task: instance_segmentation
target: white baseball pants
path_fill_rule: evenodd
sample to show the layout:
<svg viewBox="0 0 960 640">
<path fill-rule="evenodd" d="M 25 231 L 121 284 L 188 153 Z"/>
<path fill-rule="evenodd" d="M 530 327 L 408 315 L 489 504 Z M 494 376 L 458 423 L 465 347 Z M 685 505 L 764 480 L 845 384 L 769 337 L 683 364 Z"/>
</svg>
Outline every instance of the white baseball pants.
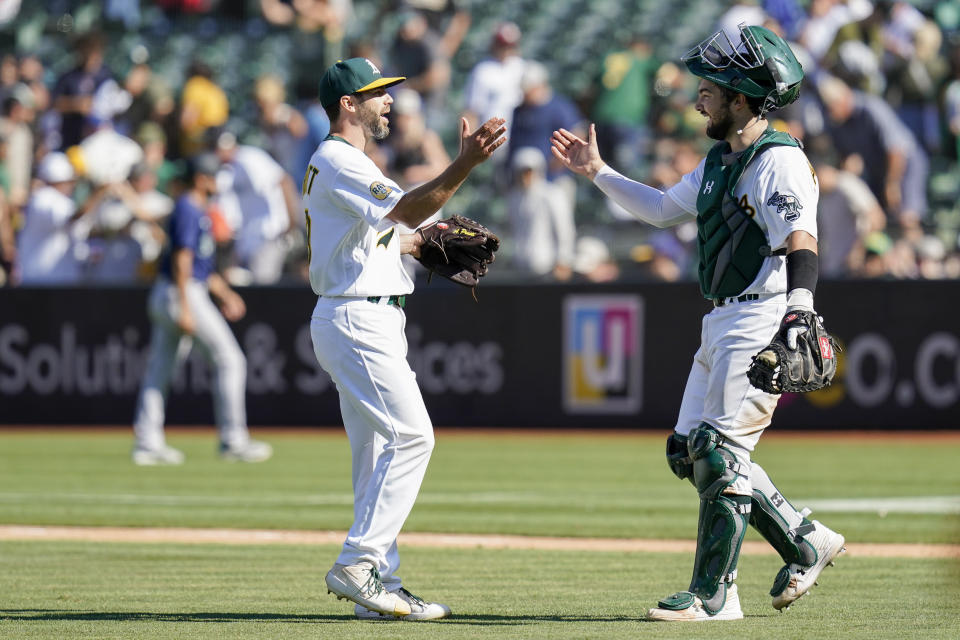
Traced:
<svg viewBox="0 0 960 640">
<path fill-rule="evenodd" d="M 434 445 L 433 428 L 413 372 L 406 358 L 405 313 L 397 306 L 371 302 L 364 298 L 320 297 L 311 320 L 311 334 L 317 359 L 338 388 L 343 423 L 351 445 L 355 518 L 336 562 L 348 565 L 367 560 L 377 567 L 388 590 L 399 588 L 400 580 L 395 574 L 399 564 L 396 539 L 416 500 Z"/>
<path fill-rule="evenodd" d="M 227 323 L 210 298 L 206 284 L 191 279 L 186 287 L 187 298 L 195 323 L 194 336 L 183 335 L 176 323 L 181 311 L 177 287 L 165 278 L 160 278 L 152 288 L 148 303 L 148 313 L 153 327 L 149 354 L 140 390 L 134 422 L 136 447 L 154 449 L 164 445 L 165 402 L 170 381 L 177 365 L 189 353 L 192 344 L 196 344 L 213 369 L 213 384 L 214 414 L 221 442 L 230 447 L 242 447 L 249 440 L 245 408 L 246 364 L 245 357 Z"/>
</svg>

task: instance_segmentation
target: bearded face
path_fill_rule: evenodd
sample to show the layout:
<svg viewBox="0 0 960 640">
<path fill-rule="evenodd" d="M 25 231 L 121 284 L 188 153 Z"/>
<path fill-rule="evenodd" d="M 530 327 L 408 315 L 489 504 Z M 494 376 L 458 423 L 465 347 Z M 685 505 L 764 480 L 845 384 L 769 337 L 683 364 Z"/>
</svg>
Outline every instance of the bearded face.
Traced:
<svg viewBox="0 0 960 640">
<path fill-rule="evenodd" d="M 374 98 L 363 100 L 360 104 L 358 110 L 360 117 L 360 121 L 367 135 L 378 141 L 386 138 L 390 131 L 388 122 L 383 115 L 385 108 L 383 101 Z"/>
<path fill-rule="evenodd" d="M 728 103 L 717 105 L 713 113 L 708 114 L 709 118 L 706 129 L 707 136 L 715 140 L 725 140 L 734 124 L 733 119 Z"/>
</svg>

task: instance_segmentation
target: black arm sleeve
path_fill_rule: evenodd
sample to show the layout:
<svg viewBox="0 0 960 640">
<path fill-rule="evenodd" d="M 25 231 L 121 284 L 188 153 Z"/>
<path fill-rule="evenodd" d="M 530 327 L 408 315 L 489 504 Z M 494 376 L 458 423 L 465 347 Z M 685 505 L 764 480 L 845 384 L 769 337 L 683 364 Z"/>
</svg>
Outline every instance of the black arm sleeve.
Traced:
<svg viewBox="0 0 960 640">
<path fill-rule="evenodd" d="M 815 293 L 819 269 L 819 260 L 817 254 L 808 249 L 800 249 L 787 254 L 786 258 L 787 276 L 787 292 L 799 288 L 808 289 L 811 293 Z"/>
</svg>

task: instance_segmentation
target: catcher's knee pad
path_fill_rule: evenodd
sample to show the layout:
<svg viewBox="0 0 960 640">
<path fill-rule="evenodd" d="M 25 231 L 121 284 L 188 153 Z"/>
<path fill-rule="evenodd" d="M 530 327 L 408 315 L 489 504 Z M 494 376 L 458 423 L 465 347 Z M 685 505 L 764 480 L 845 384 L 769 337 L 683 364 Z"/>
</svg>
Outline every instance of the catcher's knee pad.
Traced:
<svg viewBox="0 0 960 640">
<path fill-rule="evenodd" d="M 690 479 L 691 483 L 693 482 L 693 463 L 688 450 L 688 437 L 674 432 L 668 438 L 666 444 L 666 456 L 668 465 L 673 473 L 680 479 Z"/>
<path fill-rule="evenodd" d="M 693 576 L 689 590 L 699 596 L 710 613 L 717 613 L 725 603 L 727 587 L 736 577 L 736 567 L 751 508 L 751 497 L 724 493 L 739 477 L 746 474 L 742 465 L 731 452 L 722 446 L 723 437 L 708 425 L 704 424 L 691 432 L 688 441 L 688 450 L 693 461 L 694 481 L 701 498 L 697 540 L 697 548 Z"/>
<path fill-rule="evenodd" d="M 692 462 L 694 484 L 702 498 L 719 496 L 741 477 L 749 477 L 749 469 L 727 448 L 723 446 L 724 438 L 710 425 L 703 423 L 689 434 L 687 443 L 689 456 Z"/>
<path fill-rule="evenodd" d="M 814 525 L 805 516 L 808 512 L 799 512 L 782 495 L 759 465 L 754 464 L 751 473 L 751 481 L 753 488 L 751 502 L 750 523 L 779 554 L 786 564 L 795 563 L 805 566 L 813 565 L 817 558 L 814 546 L 805 540 L 805 536 L 814 531 Z"/>
</svg>

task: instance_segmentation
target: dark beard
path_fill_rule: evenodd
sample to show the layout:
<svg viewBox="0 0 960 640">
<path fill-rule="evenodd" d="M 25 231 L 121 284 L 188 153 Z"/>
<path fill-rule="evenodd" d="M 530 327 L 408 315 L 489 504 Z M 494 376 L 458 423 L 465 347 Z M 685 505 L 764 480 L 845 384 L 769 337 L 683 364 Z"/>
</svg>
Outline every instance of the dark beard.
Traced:
<svg viewBox="0 0 960 640">
<path fill-rule="evenodd" d="M 713 118 L 707 123 L 706 132 L 707 136 L 715 140 L 725 140 L 733 125 L 733 120 L 729 110 L 726 110 L 721 119 Z"/>
<path fill-rule="evenodd" d="M 362 108 L 361 119 L 361 123 L 371 137 L 375 140 L 379 141 L 385 139 L 388 135 L 390 131 L 388 125 L 384 123 L 379 113 L 375 112 L 372 108 L 366 108 L 366 103 L 364 103 Z"/>
</svg>

